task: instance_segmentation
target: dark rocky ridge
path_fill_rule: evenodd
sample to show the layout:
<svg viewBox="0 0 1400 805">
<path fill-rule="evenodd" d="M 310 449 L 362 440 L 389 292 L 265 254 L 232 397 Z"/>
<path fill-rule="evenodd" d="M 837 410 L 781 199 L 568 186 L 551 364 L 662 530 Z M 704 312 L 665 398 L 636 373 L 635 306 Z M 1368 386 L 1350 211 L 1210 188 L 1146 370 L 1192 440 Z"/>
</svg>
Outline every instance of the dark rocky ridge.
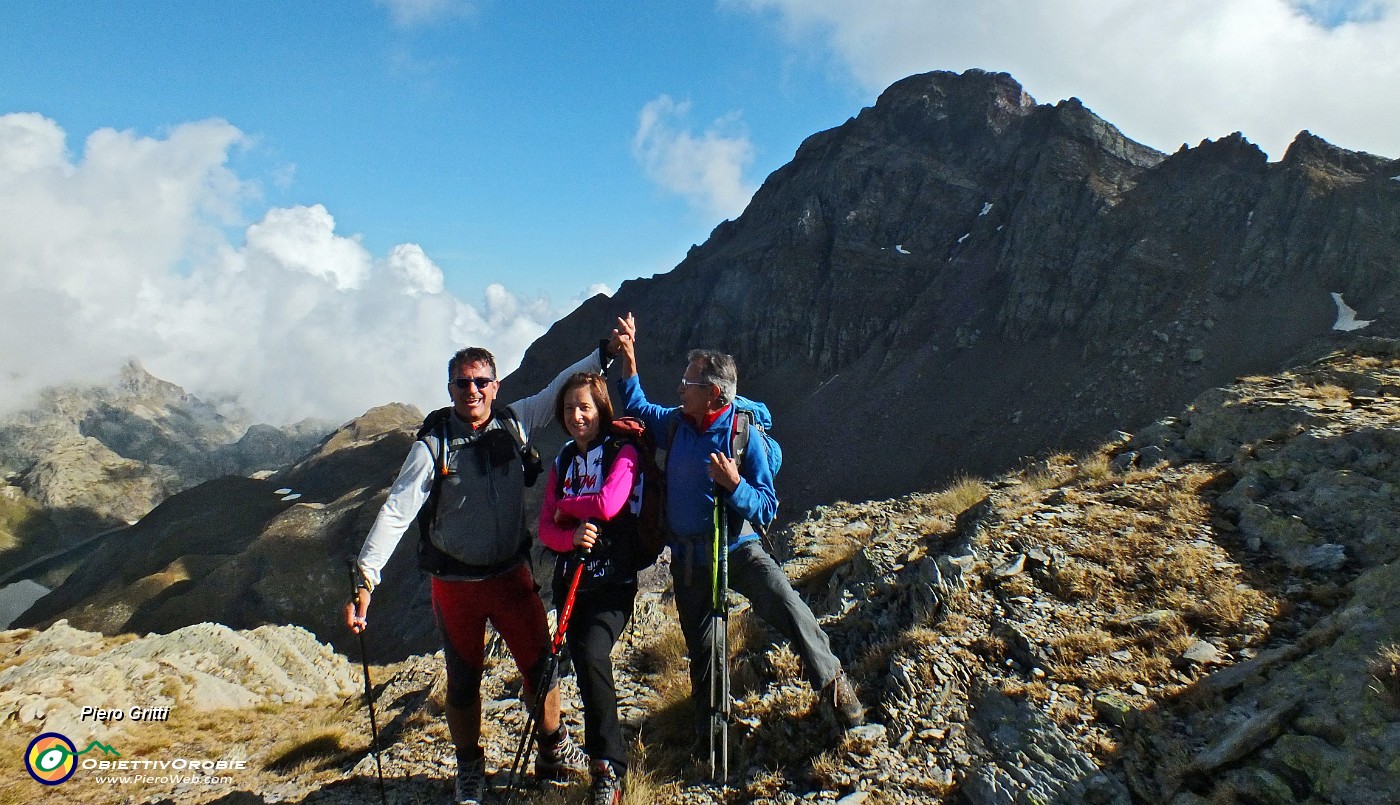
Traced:
<svg viewBox="0 0 1400 805">
<path fill-rule="evenodd" d="M 886 496 L 928 486 L 958 473 L 987 474 L 1048 450 L 1085 448 L 1113 428 L 1139 425 L 1185 405 L 1203 389 L 1312 355 L 1335 341 L 1333 292 L 1342 293 L 1375 335 L 1393 334 L 1400 230 L 1400 162 L 1340 149 L 1304 132 L 1276 164 L 1238 133 L 1167 156 L 1133 142 L 1075 100 L 1038 106 L 1009 75 L 971 71 L 913 76 L 898 82 L 847 124 L 809 137 L 789 164 L 770 175 L 739 219 L 722 223 L 670 273 L 625 283 L 612 298 L 592 298 L 533 344 L 503 394 L 538 388 L 562 362 L 608 329 L 614 314 L 637 313 L 642 376 L 654 399 L 667 400 L 687 348 L 712 345 L 734 353 L 740 362 L 741 392 L 770 403 L 789 464 L 780 488 L 790 514 L 822 501 Z"/>
</svg>

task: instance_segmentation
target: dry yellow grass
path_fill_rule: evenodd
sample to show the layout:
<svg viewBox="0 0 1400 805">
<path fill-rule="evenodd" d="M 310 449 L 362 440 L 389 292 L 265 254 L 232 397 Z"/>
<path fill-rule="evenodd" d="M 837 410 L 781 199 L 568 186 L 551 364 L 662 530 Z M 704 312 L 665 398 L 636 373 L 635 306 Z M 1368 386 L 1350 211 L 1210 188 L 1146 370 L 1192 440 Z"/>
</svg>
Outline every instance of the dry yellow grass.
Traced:
<svg viewBox="0 0 1400 805">
<path fill-rule="evenodd" d="M 1092 600 L 1107 589 L 1112 580 L 1111 574 L 1097 566 L 1080 563 L 1054 567 L 1049 575 L 1050 584 L 1048 591 L 1067 602 L 1079 602 Z"/>
<path fill-rule="evenodd" d="M 814 557 L 802 566 L 792 583 L 799 588 L 824 589 L 829 586 L 831 578 L 837 570 L 845 566 L 859 553 L 863 546 L 857 541 L 842 537 L 830 540 L 820 545 Z"/>
<path fill-rule="evenodd" d="M 1375 687 L 1394 707 L 1400 707 L 1400 644 L 1391 644 L 1381 648 L 1376 657 L 1372 662 L 1369 669 L 1371 676 L 1377 683 Z"/>
<path fill-rule="evenodd" d="M 1018 699 L 1025 699 L 1040 704 L 1044 704 L 1048 702 L 1051 692 L 1050 688 L 1043 682 L 1039 680 L 1006 679 L 1002 681 L 1000 689 L 1003 694 Z"/>
<path fill-rule="evenodd" d="M 635 662 L 637 670 L 647 677 L 656 677 L 662 675 L 673 675 L 682 671 L 686 656 L 686 647 L 683 634 L 677 621 L 674 617 L 666 619 L 663 626 L 652 634 L 650 638 L 638 646 Z"/>
<path fill-rule="evenodd" d="M 1026 574 L 1018 574 L 998 581 L 999 588 L 1005 593 L 1012 596 L 1035 596 L 1037 589 L 1036 582 Z"/>
<path fill-rule="evenodd" d="M 824 788 L 833 789 L 837 787 L 843 764 L 839 754 L 834 751 L 829 750 L 816 755 L 811 762 L 810 771 L 810 776 Z"/>
<path fill-rule="evenodd" d="M 1058 638 L 1051 643 L 1057 665 L 1056 671 L 1057 677 L 1069 678 L 1075 675 L 1070 669 L 1081 664 L 1087 659 L 1105 656 L 1118 649 L 1115 637 L 1104 630 L 1095 628 L 1085 631 L 1071 633 Z"/>
<path fill-rule="evenodd" d="M 695 714 L 690 697 L 690 683 L 684 638 L 676 619 L 672 617 L 646 641 L 637 646 L 633 667 L 640 673 L 644 687 L 653 692 L 646 704 L 647 715 L 641 729 L 639 748 L 649 754 L 654 780 L 656 775 L 669 773 L 679 777 L 694 737 Z"/>
<path fill-rule="evenodd" d="M 1172 686 L 1172 660 L 1201 635 L 1222 635 L 1243 646 L 1278 614 L 1279 601 L 1258 589 L 1255 582 L 1214 539 L 1211 497 L 1222 481 L 1218 474 L 1202 470 L 1109 472 L 1101 456 L 1093 454 L 1080 460 L 1069 484 L 1053 489 L 1045 484 L 1066 476 L 1067 459 L 1055 455 L 1024 475 L 1025 483 L 1008 491 L 1002 520 L 1016 522 L 1016 539 L 1026 545 L 1050 549 L 1065 556 L 1042 573 L 1021 574 L 999 582 L 1002 593 L 1038 598 L 1045 592 L 1073 605 L 1055 616 L 1065 632 L 1051 643 L 1055 661 L 1051 678 L 1096 687 L 1120 686 L 1134 682 Z M 995 637 L 982 635 L 971 641 L 971 648 L 986 662 L 998 661 L 1006 650 Z M 1175 613 L 1129 629 L 1107 629 L 1106 614 L 1123 623 L 1156 610 Z M 1065 517 L 1037 518 L 1048 498 Z"/>
<path fill-rule="evenodd" d="M 772 649 L 767 654 L 768 663 L 778 683 L 784 683 L 795 682 L 802 678 L 802 665 L 801 660 L 788 643 L 784 643 Z"/>
<path fill-rule="evenodd" d="M 1079 458 L 1075 469 L 1074 480 L 1078 484 L 1093 483 L 1098 483 L 1109 479 L 1113 474 L 1109 454 L 1105 451 L 1098 451 Z"/>
<path fill-rule="evenodd" d="M 1072 478 L 1075 465 L 1075 458 L 1067 453 L 1057 453 L 1037 462 L 1018 478 L 1019 483 L 1012 489 L 1014 496 L 1022 500 L 1037 499 L 1045 491 L 1064 484 Z"/>
<path fill-rule="evenodd" d="M 268 750 L 263 766 L 271 771 L 297 776 L 335 766 L 347 758 L 351 752 L 359 748 L 360 742 L 348 734 L 345 724 L 325 724 L 303 729 L 296 734 L 279 742 Z"/>
<path fill-rule="evenodd" d="M 743 793 L 747 801 L 753 802 L 772 798 L 783 791 L 786 778 L 780 773 L 769 770 L 760 770 L 751 776 L 745 784 Z"/>
<path fill-rule="evenodd" d="M 1317 399 L 1338 401 L 1350 399 L 1352 391 L 1341 386 L 1330 383 L 1319 383 L 1314 385 L 1306 385 L 1299 387 L 1298 391 L 1303 396 Z"/>
<path fill-rule="evenodd" d="M 965 476 L 957 476 L 949 486 L 928 498 L 926 505 L 936 512 L 941 512 L 955 517 L 985 499 L 989 493 L 989 487 L 982 479 Z"/>
</svg>

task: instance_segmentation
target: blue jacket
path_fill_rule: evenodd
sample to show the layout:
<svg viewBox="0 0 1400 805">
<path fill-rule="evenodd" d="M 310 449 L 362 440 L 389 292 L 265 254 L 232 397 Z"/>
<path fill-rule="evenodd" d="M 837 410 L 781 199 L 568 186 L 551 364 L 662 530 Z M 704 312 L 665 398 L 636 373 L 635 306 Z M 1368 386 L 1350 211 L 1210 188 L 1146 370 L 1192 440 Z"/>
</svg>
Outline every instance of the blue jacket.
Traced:
<svg viewBox="0 0 1400 805">
<path fill-rule="evenodd" d="M 650 403 L 642 389 L 639 375 L 618 380 L 618 387 L 626 414 L 638 417 L 654 435 L 658 449 L 666 449 L 666 516 L 674 539 L 680 543 L 713 534 L 714 484 L 708 473 L 709 456 L 713 451 L 732 457 L 731 431 L 734 426 L 734 409 L 731 404 L 703 433 L 683 415 L 679 407 L 667 407 Z M 755 533 L 740 534 L 744 521 L 768 524 L 776 515 L 777 499 L 774 489 L 774 476 L 760 436 L 751 434 L 740 472 L 740 484 L 725 500 L 730 514 L 729 543 L 731 550 L 738 545 L 759 538 Z M 674 444 L 669 444 L 672 421 L 676 421 Z"/>
</svg>

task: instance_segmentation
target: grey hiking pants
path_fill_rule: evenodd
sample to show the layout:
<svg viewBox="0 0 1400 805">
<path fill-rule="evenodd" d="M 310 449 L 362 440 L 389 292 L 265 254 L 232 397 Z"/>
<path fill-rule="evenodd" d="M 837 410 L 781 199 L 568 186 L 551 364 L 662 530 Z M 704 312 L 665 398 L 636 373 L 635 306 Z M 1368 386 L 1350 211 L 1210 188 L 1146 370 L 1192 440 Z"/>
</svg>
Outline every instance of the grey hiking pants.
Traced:
<svg viewBox="0 0 1400 805">
<path fill-rule="evenodd" d="M 829 640 L 810 609 L 793 588 L 786 576 L 770 555 L 754 540 L 733 549 L 728 558 L 729 586 L 750 600 L 754 613 L 785 636 L 803 662 L 809 682 L 819 691 L 834 679 L 841 669 L 840 663 L 831 650 Z M 708 712 L 711 675 L 709 667 L 712 593 L 708 551 L 702 550 L 688 569 L 684 560 L 671 565 L 677 608 L 690 659 L 692 698 L 699 719 Z"/>
</svg>

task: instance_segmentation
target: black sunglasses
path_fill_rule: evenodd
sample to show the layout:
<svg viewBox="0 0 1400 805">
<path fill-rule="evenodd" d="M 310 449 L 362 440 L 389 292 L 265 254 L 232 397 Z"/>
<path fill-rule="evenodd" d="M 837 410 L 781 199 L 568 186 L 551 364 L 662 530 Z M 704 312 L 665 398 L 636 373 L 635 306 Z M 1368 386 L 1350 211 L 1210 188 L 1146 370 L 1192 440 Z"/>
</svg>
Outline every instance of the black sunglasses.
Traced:
<svg viewBox="0 0 1400 805">
<path fill-rule="evenodd" d="M 484 377 L 460 377 L 453 380 L 453 384 L 456 388 L 464 390 L 474 385 L 479 390 L 483 390 L 492 383 L 495 382 L 494 378 Z"/>
</svg>

